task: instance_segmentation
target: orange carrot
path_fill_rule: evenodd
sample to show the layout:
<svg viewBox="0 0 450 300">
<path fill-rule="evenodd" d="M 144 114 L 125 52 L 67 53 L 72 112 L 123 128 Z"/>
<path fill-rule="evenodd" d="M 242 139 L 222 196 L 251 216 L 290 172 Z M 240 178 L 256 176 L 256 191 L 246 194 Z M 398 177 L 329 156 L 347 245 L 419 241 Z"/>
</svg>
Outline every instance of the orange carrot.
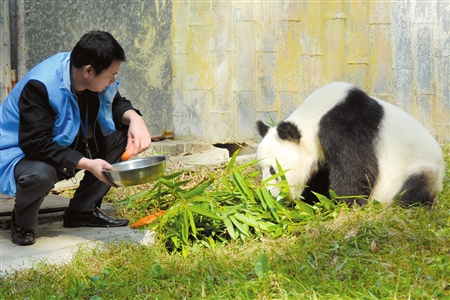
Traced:
<svg viewBox="0 0 450 300">
<path fill-rule="evenodd" d="M 124 152 L 121 156 L 121 160 L 124 161 L 128 161 L 126 160 L 130 159 L 133 154 L 134 149 L 134 145 L 132 142 L 129 146 Z"/>
<path fill-rule="evenodd" d="M 151 223 L 156 219 L 162 216 L 165 212 L 165 210 L 161 210 L 157 212 L 149 215 L 140 219 L 134 223 L 129 226 L 134 229 L 135 228 L 143 226 Z"/>
</svg>

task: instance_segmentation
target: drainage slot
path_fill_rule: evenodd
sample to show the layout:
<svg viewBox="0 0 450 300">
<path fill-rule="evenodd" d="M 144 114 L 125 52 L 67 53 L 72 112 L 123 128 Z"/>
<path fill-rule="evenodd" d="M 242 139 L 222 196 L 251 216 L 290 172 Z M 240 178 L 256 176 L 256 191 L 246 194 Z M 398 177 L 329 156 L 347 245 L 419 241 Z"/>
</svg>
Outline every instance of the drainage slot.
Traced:
<svg viewBox="0 0 450 300">
<path fill-rule="evenodd" d="M 245 143 L 217 143 L 212 145 L 218 148 L 227 149 L 229 153 L 229 157 L 232 157 L 235 152 L 239 150 L 239 155 L 244 155 L 248 154 L 253 153 L 255 152 L 253 147 L 250 146 Z"/>
</svg>

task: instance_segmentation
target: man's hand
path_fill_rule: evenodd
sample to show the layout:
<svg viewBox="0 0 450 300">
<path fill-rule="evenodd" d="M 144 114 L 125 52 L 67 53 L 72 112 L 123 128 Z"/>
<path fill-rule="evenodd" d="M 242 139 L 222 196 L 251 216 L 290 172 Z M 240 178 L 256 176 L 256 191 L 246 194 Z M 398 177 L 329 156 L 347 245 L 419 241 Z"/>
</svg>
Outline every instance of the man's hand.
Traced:
<svg viewBox="0 0 450 300">
<path fill-rule="evenodd" d="M 118 187 L 116 185 L 109 180 L 103 172 L 103 170 L 112 170 L 113 168 L 111 164 L 110 164 L 106 161 L 102 159 L 91 159 L 85 158 L 83 157 L 78 163 L 76 166 L 77 169 L 81 169 L 89 171 L 101 181 L 110 185 L 114 187 Z"/>
<path fill-rule="evenodd" d="M 141 116 L 137 114 L 134 110 L 129 110 L 124 113 L 122 119 L 122 123 L 129 126 L 128 133 L 127 150 L 131 146 L 133 146 L 133 150 L 131 156 L 137 155 L 150 147 L 151 141 L 151 137 L 149 132 L 144 121 Z"/>
</svg>

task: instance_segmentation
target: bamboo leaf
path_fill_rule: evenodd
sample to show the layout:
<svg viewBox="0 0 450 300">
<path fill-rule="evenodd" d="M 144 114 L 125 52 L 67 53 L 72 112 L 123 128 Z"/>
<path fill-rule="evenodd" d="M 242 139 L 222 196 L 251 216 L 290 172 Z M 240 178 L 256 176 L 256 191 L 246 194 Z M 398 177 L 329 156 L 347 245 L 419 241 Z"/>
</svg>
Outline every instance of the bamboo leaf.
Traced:
<svg viewBox="0 0 450 300">
<path fill-rule="evenodd" d="M 310 215 L 312 215 L 314 214 L 314 210 L 311 205 L 308 204 L 302 201 L 296 200 L 293 201 L 296 203 L 297 207 L 300 211 L 304 212 Z"/>
<path fill-rule="evenodd" d="M 273 216 L 278 222 L 280 219 L 279 215 L 277 213 L 277 204 L 273 197 L 267 189 L 263 188 L 261 192 L 262 193 L 262 197 L 261 200 L 265 202 L 269 208 L 269 210 Z"/>
<path fill-rule="evenodd" d="M 164 178 L 159 178 L 159 181 L 168 187 L 173 189 L 175 186 L 175 184 L 171 181 Z"/>
<path fill-rule="evenodd" d="M 266 201 L 265 203 L 264 197 L 262 193 L 261 189 L 256 189 L 255 192 L 258 198 L 260 199 L 262 207 L 265 209 L 263 210 L 267 210 L 267 206 L 268 208 Z M 263 189 L 265 189 L 264 187 Z"/>
<path fill-rule="evenodd" d="M 192 212 L 188 210 L 189 211 L 186 211 L 188 214 L 190 225 L 190 227 L 192 231 L 193 236 L 196 238 L 197 236 L 197 230 L 195 222 L 193 216 Z"/>
<path fill-rule="evenodd" d="M 192 180 L 186 180 L 182 181 L 179 181 L 174 183 L 174 187 L 176 188 L 184 185 L 190 182 Z"/>
<path fill-rule="evenodd" d="M 247 237 L 250 237 L 248 230 L 244 225 L 237 220 L 236 219 L 234 216 L 230 215 L 228 217 L 234 225 L 240 232 L 241 233 Z"/>
<path fill-rule="evenodd" d="M 246 216 L 239 213 L 236 213 L 234 216 L 237 220 L 242 222 L 243 223 L 253 227 L 261 230 L 266 231 L 269 229 L 262 223 L 264 222 L 259 222 Z"/>
<path fill-rule="evenodd" d="M 176 172 L 166 175 L 162 177 L 163 179 L 170 180 L 175 178 L 185 173 L 185 171 L 179 171 L 177 172 Z"/>
<path fill-rule="evenodd" d="M 232 192 L 232 190 L 229 182 L 227 177 L 226 176 L 222 176 L 221 179 L 222 183 L 227 191 L 230 193 Z"/>
<path fill-rule="evenodd" d="M 125 200 L 134 201 L 140 198 L 144 198 L 148 196 L 149 193 L 150 195 L 150 192 L 148 191 L 142 191 L 140 192 L 139 192 L 133 195 L 127 197 Z"/>
<path fill-rule="evenodd" d="M 182 228 L 182 239 L 184 244 L 186 245 L 190 242 L 188 242 L 189 232 L 188 212 L 187 211 L 183 211 L 182 218 L 183 216 L 182 224 L 181 222 Z"/>
<path fill-rule="evenodd" d="M 241 224 L 242 228 L 246 231 L 244 232 L 248 232 L 247 233 L 250 238 L 249 226 L 247 224 L 243 223 Z M 244 240 L 245 240 L 245 237 L 242 235 L 240 235 L 241 239 Z"/>
<path fill-rule="evenodd" d="M 308 213 L 301 211 L 297 211 L 291 210 L 293 211 L 289 211 L 286 215 L 287 220 L 288 218 L 289 223 L 291 223 L 294 221 L 305 220 L 312 216 L 313 215 L 312 213 Z M 280 223 L 284 223 L 282 219 L 280 222 Z"/>
<path fill-rule="evenodd" d="M 236 161 L 237 155 L 238 157 L 239 150 L 237 150 L 232 156 L 226 167 L 226 171 L 229 173 L 230 173 Z"/>
<path fill-rule="evenodd" d="M 170 237 L 172 242 L 173 242 L 174 246 L 176 249 L 180 247 L 180 242 L 178 237 L 176 236 L 172 236 Z"/>
<path fill-rule="evenodd" d="M 324 204 L 325 209 L 329 211 L 330 210 L 334 208 L 334 205 L 330 199 L 329 199 L 325 196 L 315 192 L 312 192 L 318 199 L 323 206 Z"/>
<path fill-rule="evenodd" d="M 154 196 L 154 192 L 153 194 L 152 191 L 142 191 L 127 197 L 123 199 L 118 202 L 119 205 L 127 205 L 127 207 L 133 207 L 136 202 L 142 199 L 155 197 Z"/>
<path fill-rule="evenodd" d="M 188 257 L 189 253 L 189 248 L 187 246 L 183 245 L 182 246 L 181 252 L 183 257 L 186 258 Z"/>
<path fill-rule="evenodd" d="M 242 194 L 247 196 L 247 198 L 251 203 L 255 203 L 255 201 L 253 193 L 249 188 L 247 183 L 240 173 L 238 172 L 236 172 L 231 174 L 233 180 L 238 187 Z"/>
<path fill-rule="evenodd" d="M 156 193 L 157 197 L 158 206 L 160 209 L 161 205 L 161 199 L 163 195 L 162 190 L 163 185 L 159 180 L 158 183 L 154 186 L 157 187 L 157 195 Z"/>
<path fill-rule="evenodd" d="M 246 178 L 253 178 L 259 175 L 260 171 L 259 173 L 259 170 L 252 172 L 246 175 Z"/>
<path fill-rule="evenodd" d="M 332 190 L 329 190 L 329 194 L 331 199 L 337 199 L 338 197 L 336 193 Z"/>
<path fill-rule="evenodd" d="M 246 163 L 240 164 L 240 165 L 235 167 L 234 170 L 234 171 L 238 171 L 243 169 L 247 169 L 249 167 L 257 164 L 260 160 L 254 160 L 250 161 Z"/>
<path fill-rule="evenodd" d="M 230 236 L 233 240 L 236 240 L 238 236 L 238 233 L 236 232 L 234 227 L 233 224 L 229 218 L 224 218 L 223 221 L 225 225 L 227 231 Z"/>
<path fill-rule="evenodd" d="M 195 212 L 196 213 L 212 219 L 218 220 L 222 220 L 223 218 L 220 217 L 210 212 L 209 212 L 198 206 L 193 204 L 189 204 L 188 207 L 188 208 L 191 212 Z"/>
<path fill-rule="evenodd" d="M 213 180 L 212 180 L 207 181 L 207 182 L 197 186 L 194 188 L 185 193 L 184 196 L 186 198 L 197 196 L 203 193 L 205 189 L 209 187 L 213 182 Z"/>
<path fill-rule="evenodd" d="M 176 202 L 178 203 L 175 203 L 168 209 L 166 211 L 162 216 L 160 222 L 159 221 L 160 227 L 163 227 L 168 221 L 173 219 L 177 219 L 177 217 L 180 213 L 184 207 L 185 206 L 182 206 L 180 202 Z"/>
<path fill-rule="evenodd" d="M 269 182 L 278 178 L 285 178 L 285 172 L 290 171 L 288 170 L 284 171 L 280 171 L 277 173 L 267 178 L 261 182 L 261 186 L 262 184 L 263 186 L 269 183 Z M 277 184 L 284 186 L 288 185 L 287 184 L 287 181 L 282 181 Z"/>
<path fill-rule="evenodd" d="M 278 171 L 283 182 L 287 183 L 287 178 L 286 180 L 285 172 L 289 170 L 283 170 L 277 159 L 276 162 L 276 163 Z"/>
<path fill-rule="evenodd" d="M 276 226 L 275 230 L 272 231 L 272 236 L 275 237 L 280 237 L 283 233 L 283 229 L 282 225 L 277 225 L 279 226 Z"/>
</svg>

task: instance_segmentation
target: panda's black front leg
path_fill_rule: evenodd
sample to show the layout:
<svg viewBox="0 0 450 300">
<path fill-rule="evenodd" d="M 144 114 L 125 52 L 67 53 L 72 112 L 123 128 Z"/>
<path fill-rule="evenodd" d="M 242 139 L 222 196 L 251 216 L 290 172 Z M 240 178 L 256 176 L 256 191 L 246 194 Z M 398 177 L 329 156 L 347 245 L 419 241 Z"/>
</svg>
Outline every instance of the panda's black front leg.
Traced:
<svg viewBox="0 0 450 300">
<path fill-rule="evenodd" d="M 329 170 L 325 167 L 319 167 L 319 170 L 311 176 L 302 194 L 302 201 L 311 205 L 312 205 L 318 202 L 317 197 L 311 192 L 313 191 L 330 198 L 329 192 L 329 188 L 330 184 L 329 179 Z"/>
</svg>

